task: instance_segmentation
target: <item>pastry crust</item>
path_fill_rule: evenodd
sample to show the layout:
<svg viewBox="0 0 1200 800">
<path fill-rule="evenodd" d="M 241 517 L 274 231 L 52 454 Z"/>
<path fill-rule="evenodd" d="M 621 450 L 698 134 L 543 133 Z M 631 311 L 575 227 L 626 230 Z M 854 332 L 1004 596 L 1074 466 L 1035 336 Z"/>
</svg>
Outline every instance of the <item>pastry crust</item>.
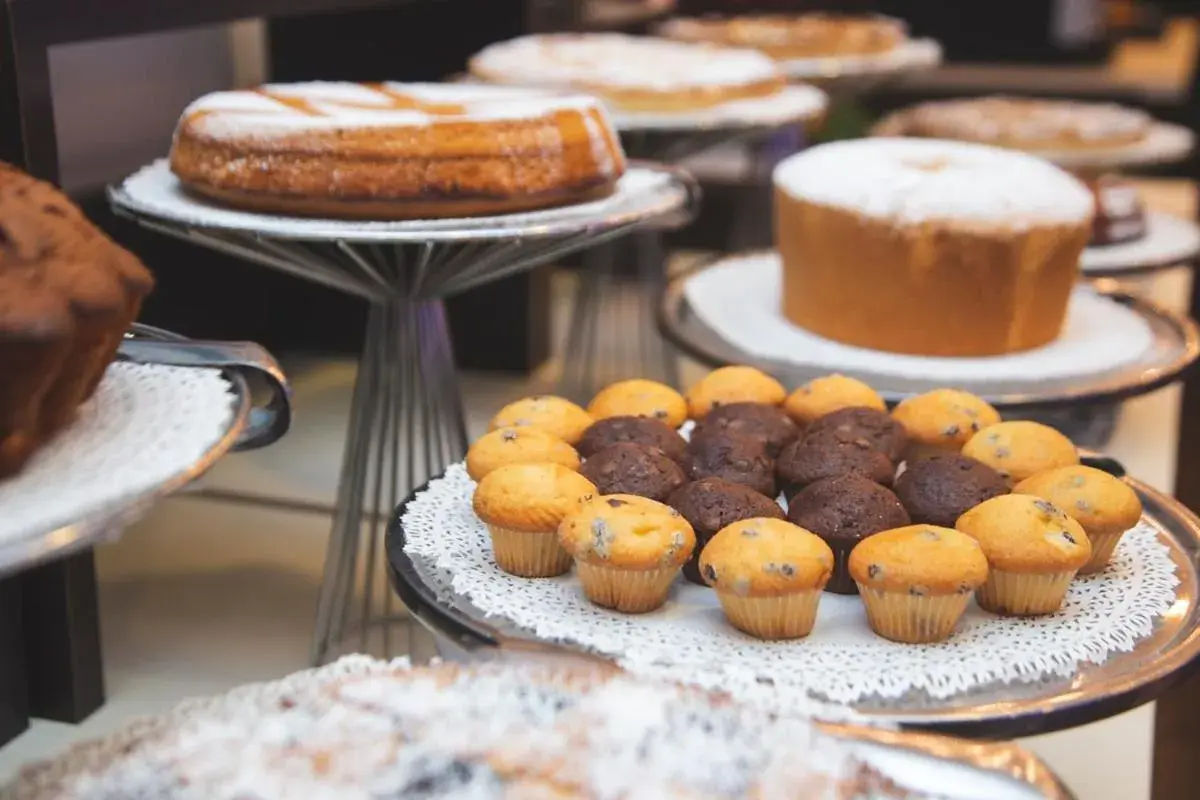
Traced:
<svg viewBox="0 0 1200 800">
<path fill-rule="evenodd" d="M 253 91 L 220 92 L 200 98 L 185 111 L 177 128 L 171 154 L 171 169 L 187 188 L 219 202 L 251 210 L 291 215 L 380 220 L 468 216 L 508 213 L 584 201 L 610 193 L 626 167 L 623 152 L 600 103 L 589 98 L 492 87 L 421 84 L 307 83 L 265 86 Z"/>
<path fill-rule="evenodd" d="M 663 35 L 678 40 L 754 48 L 776 59 L 784 60 L 878 55 L 894 50 L 907 40 L 906 26 L 899 20 L 883 16 L 866 16 L 819 13 L 807 13 L 796 15 L 750 15 L 727 18 L 677 18 L 664 23 L 659 30 Z"/>
</svg>

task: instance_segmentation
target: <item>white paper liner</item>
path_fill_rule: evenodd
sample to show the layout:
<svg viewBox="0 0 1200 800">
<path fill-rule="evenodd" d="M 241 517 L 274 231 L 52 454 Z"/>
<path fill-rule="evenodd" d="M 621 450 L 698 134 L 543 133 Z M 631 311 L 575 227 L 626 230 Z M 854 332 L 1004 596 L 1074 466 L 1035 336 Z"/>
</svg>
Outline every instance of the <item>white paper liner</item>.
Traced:
<svg viewBox="0 0 1200 800">
<path fill-rule="evenodd" d="M 1145 235 L 1139 239 L 1124 243 L 1088 248 L 1084 251 L 1081 261 L 1081 268 L 1086 275 L 1099 275 L 1114 271 L 1123 272 L 1140 268 L 1153 269 L 1176 265 L 1194 258 L 1200 251 L 1200 227 L 1193 221 L 1157 212 L 1148 212 L 1146 216 L 1147 229 Z"/>
<path fill-rule="evenodd" d="M 740 100 L 708 108 L 676 113 L 632 112 L 609 108 L 609 113 L 615 127 L 623 132 L 652 131 L 656 130 L 675 131 L 718 129 L 735 130 L 741 128 L 780 126 L 816 118 L 825 112 L 828 106 L 828 96 L 818 88 L 804 85 L 787 86 L 777 94 L 765 97 Z"/>
<path fill-rule="evenodd" d="M 812 79 L 835 79 L 842 77 L 877 75 L 934 67 L 942 62 L 942 49 L 939 43 L 931 39 L 917 39 L 908 41 L 891 51 L 876 55 L 867 55 L 783 60 L 779 62 L 780 67 L 790 78 L 799 80 Z"/>
<path fill-rule="evenodd" d="M 425 237 L 436 238 L 438 234 L 475 233 L 482 237 L 494 230 L 539 235 L 538 227 L 557 225 L 593 226 L 600 220 L 616 216 L 651 217 L 676 210 L 684 203 L 686 192 L 668 172 L 632 166 L 619 181 L 613 195 L 591 202 L 507 215 L 450 219 L 392 221 L 360 221 L 291 217 L 245 211 L 207 201 L 185 191 L 172 172 L 166 159 L 159 159 L 124 180 L 112 199 L 115 204 L 133 211 L 200 228 L 213 228 L 295 239 L 341 239 L 359 241 L 390 235 L 411 238 Z"/>
<path fill-rule="evenodd" d="M 1036 682 L 1045 677 L 1070 678 L 1084 662 L 1101 663 L 1115 653 L 1131 651 L 1138 640 L 1152 634 L 1156 620 L 1174 604 L 1178 582 L 1170 552 L 1146 522 L 1124 536 L 1108 572 L 1076 580 L 1060 614 L 1034 619 L 1001 618 L 982 611 L 972 602 L 954 637 L 945 643 L 917 646 L 888 642 L 870 632 L 860 598 L 827 594 L 822 598 L 815 628 L 806 639 L 792 642 L 760 642 L 735 630 L 724 621 L 714 592 L 680 580 L 663 609 L 636 617 L 607 611 L 587 602 L 574 574 L 554 579 L 525 580 L 502 573 L 493 563 L 486 528 L 472 513 L 471 500 L 475 485 L 461 465 L 454 465 L 409 504 L 403 519 L 407 553 L 449 576 L 453 590 L 486 615 L 502 618 L 545 641 L 566 641 L 615 658 L 624 668 L 639 674 L 676 679 L 728 691 L 746 700 L 812 708 L 815 700 L 849 705 L 870 698 L 896 699 L 915 691 L 936 699 L 950 698 L 993 683 Z"/>
<path fill-rule="evenodd" d="M 1135 312 L 1082 286 L 1074 291 L 1064 332 L 1056 342 L 1035 350 L 1003 356 L 970 358 L 925 357 L 889 353 L 837 343 L 795 326 L 783 317 L 780 262 L 777 253 L 757 253 L 728 258 L 695 274 L 685 281 L 684 292 L 691 311 L 719 336 L 734 347 L 755 357 L 834 371 L 862 371 L 880 375 L 958 384 L 985 381 L 1035 381 L 1098 375 L 1140 359 L 1153 346 L 1153 333 L 1146 321 Z"/>
<path fill-rule="evenodd" d="M 0 548 L 82 521 L 97 519 L 189 472 L 227 434 L 233 413 L 234 396 L 229 383 L 215 370 L 117 362 L 110 366 L 95 395 L 80 408 L 76 420 L 34 455 L 21 473 L 0 483 Z"/>
</svg>

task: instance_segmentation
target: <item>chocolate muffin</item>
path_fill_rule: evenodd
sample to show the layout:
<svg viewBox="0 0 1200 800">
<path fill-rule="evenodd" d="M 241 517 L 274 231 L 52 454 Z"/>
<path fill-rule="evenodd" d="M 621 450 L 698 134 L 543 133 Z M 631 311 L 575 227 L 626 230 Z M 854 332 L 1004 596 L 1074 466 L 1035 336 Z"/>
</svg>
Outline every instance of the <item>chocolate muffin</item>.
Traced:
<svg viewBox="0 0 1200 800">
<path fill-rule="evenodd" d="M 895 492 L 907 511 L 913 523 L 953 527 L 960 516 L 971 508 L 993 497 L 1008 493 L 1007 482 L 996 470 L 972 458 L 957 454 L 932 455 L 909 463 L 904 472 L 895 482 Z"/>
<path fill-rule="evenodd" d="M 745 486 L 770 498 L 776 497 L 774 462 L 767 454 L 765 444 L 755 439 L 734 435 L 714 427 L 696 431 L 688 444 L 685 467 L 688 479 L 693 480 L 714 477 Z"/>
<path fill-rule="evenodd" d="M 705 478 L 687 484 L 674 491 L 667 500 L 667 504 L 676 509 L 691 525 L 696 535 L 697 545 L 690 559 L 683 567 L 683 573 L 688 580 L 702 586 L 706 585 L 699 572 L 699 558 L 704 545 L 721 529 L 740 520 L 763 517 L 784 519 L 784 512 L 777 502 L 745 486 L 717 478 Z"/>
<path fill-rule="evenodd" d="M 776 463 L 776 476 L 778 484 L 788 498 L 812 484 L 823 479 L 851 474 L 858 475 L 883 486 L 891 486 L 895 473 L 895 466 L 887 456 L 862 439 L 840 440 L 831 435 L 813 440 L 807 437 L 793 443 L 784 449 Z"/>
<path fill-rule="evenodd" d="M 635 495 L 661 502 L 686 481 L 680 466 L 659 449 L 629 442 L 610 445 L 586 459 L 579 472 L 596 486 L 601 495 L 622 494 Z"/>
<path fill-rule="evenodd" d="M 850 553 L 860 541 L 876 533 L 910 524 L 909 516 L 894 492 L 855 473 L 822 480 L 812 484 L 796 495 L 789 505 L 787 520 L 823 538 L 834 552 L 835 564 L 833 575 L 826 587 L 826 591 L 842 594 L 857 594 L 857 587 L 847 568 Z"/>
<path fill-rule="evenodd" d="M 683 464 L 687 443 L 678 432 L 658 419 L 634 416 L 615 416 L 599 420 L 586 429 L 577 449 L 581 456 L 588 458 L 611 445 L 628 442 L 649 446 L 662 450 L 671 460 Z"/>
<path fill-rule="evenodd" d="M 800 429 L 780 407 L 751 402 L 742 402 L 718 406 L 705 416 L 700 425 L 703 429 L 716 428 L 731 434 L 754 439 L 763 443 L 769 456 L 775 459 L 784 447 L 800 436 Z"/>
<path fill-rule="evenodd" d="M 862 442 L 885 455 L 893 463 L 898 463 L 907 443 L 907 434 L 903 426 L 886 413 L 870 408 L 853 407 L 838 410 L 818 419 L 809 426 L 804 436 L 805 441 L 826 443 L 837 442 Z"/>
</svg>

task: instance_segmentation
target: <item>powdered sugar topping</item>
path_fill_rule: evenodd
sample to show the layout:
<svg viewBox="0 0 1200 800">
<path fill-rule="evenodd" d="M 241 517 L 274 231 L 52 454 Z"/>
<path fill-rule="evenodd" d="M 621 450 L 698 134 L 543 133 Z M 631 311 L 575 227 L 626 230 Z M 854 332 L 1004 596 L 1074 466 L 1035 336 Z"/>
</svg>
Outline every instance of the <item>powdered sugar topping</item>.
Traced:
<svg viewBox="0 0 1200 800">
<path fill-rule="evenodd" d="M 854 211 L 871 218 L 888 219 L 904 226 L 939 220 L 956 220 L 1017 227 L 1050 222 L 1074 223 L 1089 220 L 1095 208 L 1092 194 L 1080 181 L 1048 162 L 1023 153 L 967 143 L 925 139 L 862 139 L 821 145 L 787 159 L 776 168 L 773 181 L 778 188 L 797 199 Z"/>
</svg>

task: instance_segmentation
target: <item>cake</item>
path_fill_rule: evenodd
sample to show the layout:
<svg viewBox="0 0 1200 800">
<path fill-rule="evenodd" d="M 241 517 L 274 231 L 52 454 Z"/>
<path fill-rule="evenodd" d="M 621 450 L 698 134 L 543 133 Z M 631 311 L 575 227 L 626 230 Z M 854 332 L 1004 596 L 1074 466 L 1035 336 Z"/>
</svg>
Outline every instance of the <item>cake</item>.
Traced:
<svg viewBox="0 0 1200 800">
<path fill-rule="evenodd" d="M 680 465 L 659 449 L 631 442 L 621 442 L 609 446 L 587 458 L 580 470 L 581 474 L 595 484 L 601 494 L 622 494 L 639 496 L 658 501 L 665 501 L 670 494 L 685 483 L 684 473 Z"/>
<path fill-rule="evenodd" d="M 799 436 L 800 429 L 779 406 L 748 402 L 740 402 L 720 406 L 709 412 L 698 425 L 701 430 L 719 429 L 733 435 L 755 439 L 764 445 L 769 456 L 775 459 L 783 448 Z"/>
<path fill-rule="evenodd" d="M 881 452 L 862 439 L 849 439 L 841 440 L 805 438 L 794 442 L 783 450 L 775 465 L 777 482 L 786 496 L 790 499 L 798 492 L 810 485 L 829 478 L 852 474 L 863 477 L 881 485 L 891 486 L 897 466 Z"/>
<path fill-rule="evenodd" d="M 609 446 L 624 442 L 630 442 L 656 448 L 673 460 L 682 464 L 685 458 L 686 442 L 679 432 L 655 418 L 636 416 L 613 416 L 598 420 L 585 430 L 578 446 L 579 453 L 585 458 L 589 458 Z"/>
<path fill-rule="evenodd" d="M 686 453 L 686 471 L 688 480 L 698 480 L 713 477 L 745 486 L 770 498 L 776 496 L 775 464 L 768 454 L 764 443 L 755 439 L 734 435 L 716 428 L 696 432 L 689 441 Z"/>
<path fill-rule="evenodd" d="M 0 162 L 0 478 L 19 472 L 37 448 L 72 421 L 79 405 L 94 392 L 154 282 L 150 274 L 134 255 L 118 246 L 96 227 L 57 189 Z"/>
<path fill-rule="evenodd" d="M 782 263 L 782 311 L 789 321 L 828 339 L 865 348 L 926 356 L 989 356 L 1024 351 L 1051 343 L 1062 331 L 1071 292 L 1079 274 L 1079 259 L 1091 236 L 1094 202 L 1084 184 L 1046 161 L 1019 152 L 960 142 L 906 139 L 864 139 L 823 144 L 784 160 L 774 171 L 776 236 Z"/>
<path fill-rule="evenodd" d="M 469 72 L 473 78 L 491 83 L 554 88 L 583 92 L 599 97 L 616 110 L 665 113 L 691 111 L 735 101 L 777 95 L 787 82 L 773 60 L 756 51 L 613 33 L 558 33 L 526 36 L 488 46 L 470 59 Z"/>
<path fill-rule="evenodd" d="M 883 16 L 818 13 L 792 15 L 770 14 L 740 16 L 728 18 L 674 18 L 660 26 L 660 34 L 683 41 L 706 42 L 755 48 L 774 58 L 782 60 L 868 56 L 880 55 L 894 50 L 908 39 L 904 22 Z"/>
<path fill-rule="evenodd" d="M 1005 478 L 989 466 L 961 454 L 945 453 L 908 462 L 904 471 L 895 481 L 895 493 L 914 523 L 948 527 L 953 527 L 960 516 L 975 506 L 993 497 L 1008 493 L 1009 485 Z"/>
<path fill-rule="evenodd" d="M 899 463 L 908 441 L 907 432 L 903 425 L 895 420 L 884 411 L 865 407 L 848 407 L 834 411 L 819 418 L 810 425 L 804 435 L 804 440 L 809 443 L 838 443 L 853 442 L 862 444 L 885 455 L 890 461 Z"/>
<path fill-rule="evenodd" d="M 696 550 L 683 568 L 684 577 L 696 584 L 705 585 L 699 571 L 699 557 L 708 541 L 720 530 L 737 521 L 753 518 L 784 518 L 784 512 L 776 501 L 745 486 L 716 478 L 705 478 L 687 484 L 673 492 L 667 501 L 668 505 L 680 512 L 692 527 L 697 539 Z"/>
<path fill-rule="evenodd" d="M 171 169 L 186 189 L 210 199 L 245 209 L 291 215 L 380 220 L 498 214 L 579 202 L 610 193 L 625 167 L 623 151 L 601 104 L 595 99 L 500 87 L 390 83 L 366 84 L 313 82 L 268 85 L 252 90 L 218 92 L 199 98 L 184 111 L 176 130 L 170 157 Z"/>
<path fill-rule="evenodd" d="M 466 455 L 465 463 L 468 474 L 475 481 L 481 481 L 486 475 L 504 465 L 518 463 L 547 463 L 558 464 L 572 470 L 578 470 L 580 465 L 580 454 L 571 446 L 557 436 L 533 427 L 511 427 L 491 431 L 471 444 Z"/>
<path fill-rule="evenodd" d="M 1127 243 L 1144 238 L 1148 229 L 1145 208 L 1136 187 L 1129 182 L 1114 175 L 1107 174 L 1083 179 L 1093 193 L 1096 209 L 1090 246 L 1096 247 Z"/>
</svg>

